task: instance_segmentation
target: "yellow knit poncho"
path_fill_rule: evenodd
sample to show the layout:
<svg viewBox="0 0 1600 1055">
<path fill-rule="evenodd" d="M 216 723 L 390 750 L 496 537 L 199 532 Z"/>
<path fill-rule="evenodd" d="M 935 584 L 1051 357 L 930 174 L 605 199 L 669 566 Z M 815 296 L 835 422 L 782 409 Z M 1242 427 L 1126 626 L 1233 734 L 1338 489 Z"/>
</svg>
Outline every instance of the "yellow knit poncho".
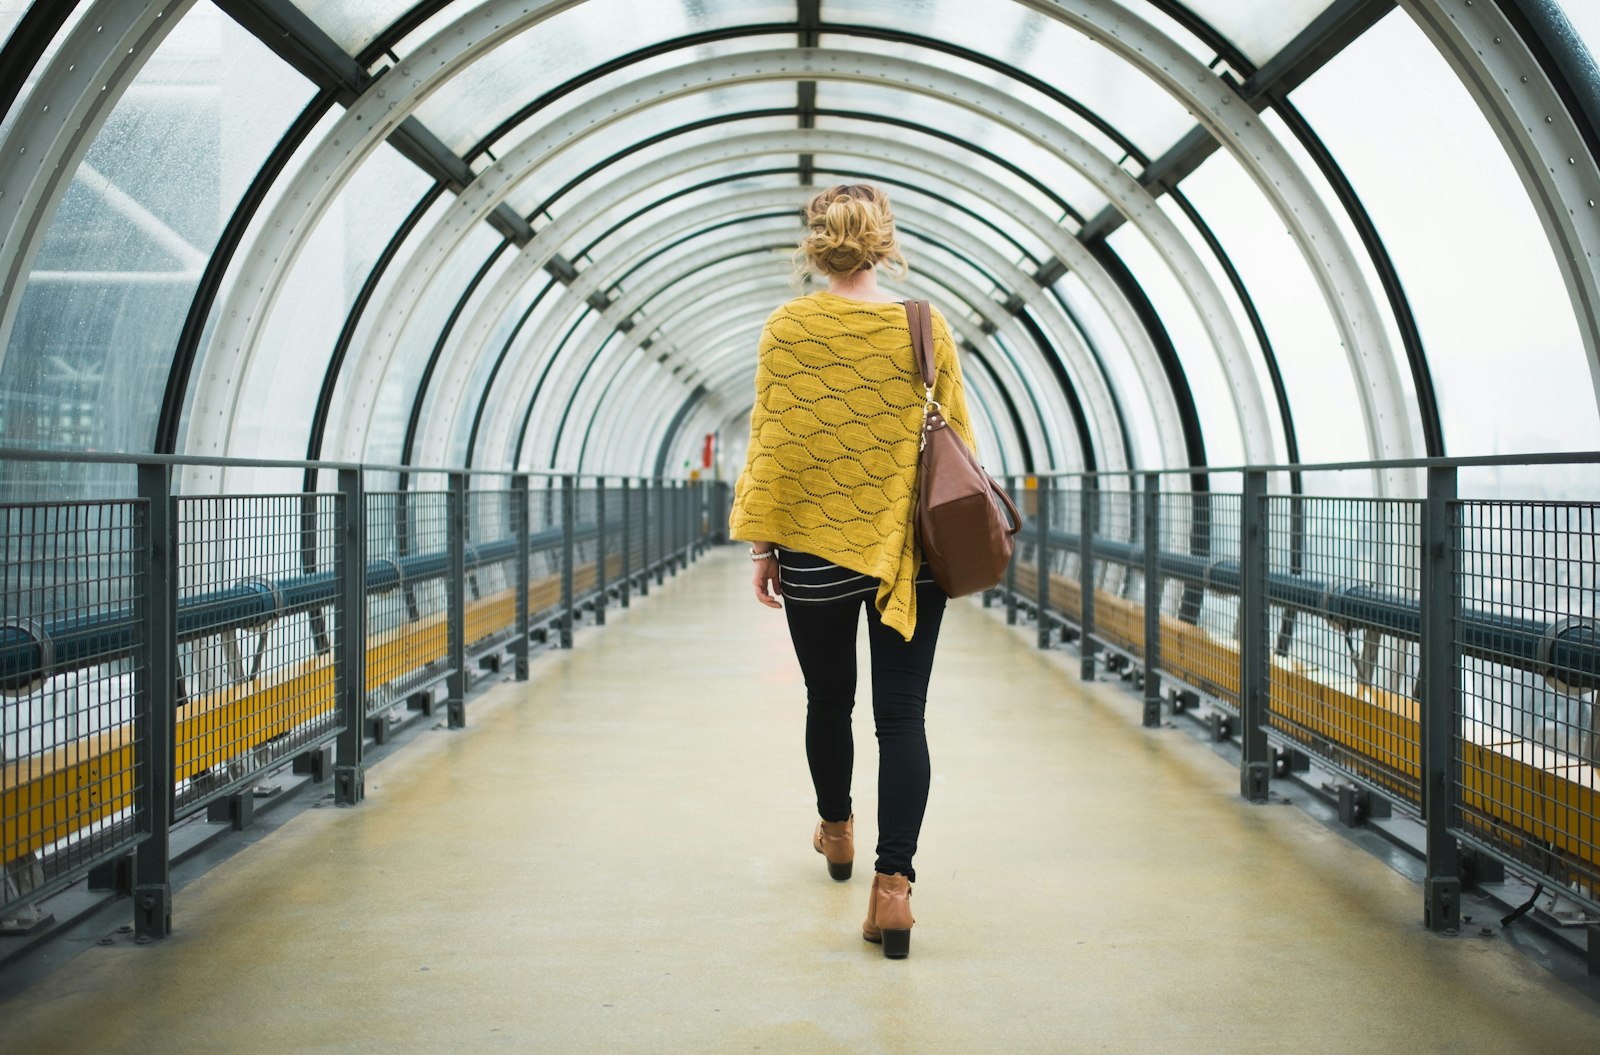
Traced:
<svg viewBox="0 0 1600 1055">
<path fill-rule="evenodd" d="M 916 625 L 915 577 L 921 561 L 913 523 L 923 395 L 903 305 L 859 301 L 820 291 L 789 302 L 770 315 L 761 336 L 747 463 L 736 484 L 729 524 L 731 538 L 810 553 L 881 581 L 874 601 L 884 623 L 910 641 Z M 933 329 L 938 378 L 935 395 L 949 423 L 970 447 L 973 443 L 959 365 L 946 320 L 934 310 Z"/>
</svg>

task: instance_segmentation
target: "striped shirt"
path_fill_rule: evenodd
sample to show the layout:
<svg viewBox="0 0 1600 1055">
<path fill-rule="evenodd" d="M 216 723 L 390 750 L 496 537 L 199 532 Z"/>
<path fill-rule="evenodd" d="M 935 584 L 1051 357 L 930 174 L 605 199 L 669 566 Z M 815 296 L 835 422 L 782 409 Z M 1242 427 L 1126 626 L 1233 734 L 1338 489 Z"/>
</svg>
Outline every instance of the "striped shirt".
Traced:
<svg viewBox="0 0 1600 1055">
<path fill-rule="evenodd" d="M 780 548 L 778 552 L 779 580 L 783 596 L 789 601 L 801 603 L 827 603 L 875 595 L 880 585 L 877 578 L 848 570 L 815 555 Z M 931 572 L 925 564 L 920 567 L 915 583 L 919 585 L 934 583 Z"/>
</svg>

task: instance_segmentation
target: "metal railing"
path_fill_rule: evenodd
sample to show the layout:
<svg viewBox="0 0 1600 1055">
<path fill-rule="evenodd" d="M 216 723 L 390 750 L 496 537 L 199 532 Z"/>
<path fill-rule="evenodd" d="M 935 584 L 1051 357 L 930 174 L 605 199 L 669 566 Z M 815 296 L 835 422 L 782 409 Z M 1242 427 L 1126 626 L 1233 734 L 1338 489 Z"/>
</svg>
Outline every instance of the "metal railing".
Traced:
<svg viewBox="0 0 1600 1055">
<path fill-rule="evenodd" d="M 525 681 L 532 642 L 570 648 L 581 617 L 603 625 L 606 611 L 687 564 L 725 531 L 726 485 L 667 479 L 475 472 L 319 463 L 82 456 L 0 450 L 0 467 L 61 460 L 126 467 L 136 482 L 126 494 L 96 501 L 0 503 L 0 922 L 17 931 L 44 919 L 38 904 L 95 869 L 116 869 L 133 900 L 137 935 L 160 938 L 171 931 L 172 828 L 197 814 L 238 823 L 251 813 L 251 786 L 290 763 L 332 783 L 340 805 L 362 801 L 364 744 L 385 741 L 402 706 L 430 714 L 442 702 L 450 728 L 465 725 L 468 687 L 476 670 L 498 671 L 507 654 Z M 326 486 L 299 493 L 187 494 L 174 485 L 175 473 L 295 469 Z M 390 490 L 366 489 L 380 478 Z"/>
<path fill-rule="evenodd" d="M 1549 885 L 1593 912 L 1600 909 L 1600 743 L 1594 700 L 1599 683 L 1600 502 L 1517 495 L 1515 483 L 1492 481 L 1492 497 L 1462 497 L 1461 476 L 1538 465 L 1593 466 L 1597 454 L 1043 476 L 1009 481 L 1027 518 L 1012 568 L 996 593 L 1014 623 L 1020 610 L 1034 613 L 1041 648 L 1062 638 L 1079 641 L 1085 678 L 1101 666 L 1122 672 L 1142 690 L 1145 725 L 1206 699 L 1214 736 L 1239 740 L 1242 795 L 1264 801 L 1271 780 L 1314 758 L 1371 808 L 1391 806 L 1422 821 L 1426 856 L 1424 920 L 1437 931 L 1458 928 L 1463 852 L 1479 855 Z M 1406 497 L 1348 495 L 1381 480 Z M 1311 478 L 1334 494 L 1296 493 Z"/>
</svg>

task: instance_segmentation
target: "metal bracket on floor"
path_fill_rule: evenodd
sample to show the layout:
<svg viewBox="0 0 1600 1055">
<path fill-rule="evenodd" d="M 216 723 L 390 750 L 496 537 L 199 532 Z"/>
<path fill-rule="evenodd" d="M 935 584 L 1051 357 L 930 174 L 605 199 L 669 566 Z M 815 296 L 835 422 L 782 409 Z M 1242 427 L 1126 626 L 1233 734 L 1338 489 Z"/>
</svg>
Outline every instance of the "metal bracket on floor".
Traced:
<svg viewBox="0 0 1600 1055">
<path fill-rule="evenodd" d="M 1309 772 L 1311 765 L 1311 757 L 1305 753 L 1291 748 L 1273 747 L 1273 777 L 1278 778 L 1288 778 L 1291 774 Z"/>
<path fill-rule="evenodd" d="M 1271 776 L 1271 765 L 1264 763 L 1250 763 L 1241 767 L 1241 796 L 1250 802 L 1268 802 Z"/>
<path fill-rule="evenodd" d="M 39 905 L 32 905 L 17 909 L 15 915 L 0 918 L 0 935 L 9 936 L 24 936 L 54 923 L 55 919 L 54 913 L 44 913 Z"/>
<path fill-rule="evenodd" d="M 91 869 L 87 877 L 87 885 L 90 890 L 111 892 L 119 897 L 130 897 L 134 890 L 134 859 L 131 854 L 111 859 Z"/>
<path fill-rule="evenodd" d="M 431 690 L 425 690 L 409 695 L 406 701 L 407 708 L 414 711 L 420 711 L 427 716 L 431 716 L 435 713 L 436 705 L 434 696 Z"/>
<path fill-rule="evenodd" d="M 1236 730 L 1236 720 L 1234 716 L 1220 710 L 1212 710 L 1206 717 L 1206 725 L 1214 742 L 1223 742 L 1232 738 Z"/>
<path fill-rule="evenodd" d="M 1480 886 L 1486 883 L 1502 883 L 1506 881 L 1506 871 L 1504 863 L 1498 859 L 1473 849 L 1463 847 L 1459 862 L 1459 873 L 1464 886 Z"/>
<path fill-rule="evenodd" d="M 1133 677 L 1133 669 L 1128 657 L 1123 654 L 1109 651 L 1104 653 L 1104 665 L 1107 672 L 1119 674 L 1122 680 L 1127 681 Z"/>
<path fill-rule="evenodd" d="M 335 785 L 335 804 L 342 806 L 354 805 L 364 800 L 364 767 L 360 765 L 340 765 L 334 769 Z"/>
<path fill-rule="evenodd" d="M 368 734 L 376 746 L 387 743 L 391 734 L 401 723 L 400 717 L 391 710 L 368 719 Z M 434 713 L 431 705 L 426 708 L 418 708 L 429 714 Z"/>
<path fill-rule="evenodd" d="M 479 669 L 487 672 L 496 674 L 500 672 L 502 668 L 502 655 L 498 652 L 493 652 L 481 657 L 478 661 Z"/>
<path fill-rule="evenodd" d="M 1348 827 L 1357 827 L 1372 819 L 1380 819 L 1392 816 L 1392 809 L 1388 800 L 1352 783 L 1346 782 L 1331 786 L 1325 786 L 1325 790 L 1337 795 L 1339 818 Z M 1456 881 L 1458 893 L 1460 884 Z"/>
<path fill-rule="evenodd" d="M 216 823 L 227 822 L 234 831 L 242 831 L 253 825 L 254 796 L 250 788 L 212 801 L 207 805 L 207 820 Z"/>
<path fill-rule="evenodd" d="M 1168 703 L 1171 714 L 1175 716 L 1185 711 L 1197 707 L 1199 703 L 1198 693 L 1190 690 L 1180 690 L 1176 689 L 1169 692 Z"/>
<path fill-rule="evenodd" d="M 1600 977 L 1600 924 L 1591 924 L 1586 927 L 1587 945 L 1586 965 L 1588 974 L 1593 977 Z"/>
<path fill-rule="evenodd" d="M 293 770 L 294 774 L 309 775 L 313 783 L 323 783 L 332 777 L 334 764 L 334 744 L 327 743 L 295 756 L 293 760 Z"/>
<path fill-rule="evenodd" d="M 1428 929 L 1438 932 L 1458 933 L 1460 928 L 1461 883 L 1456 877 L 1436 877 L 1425 879 L 1425 924 Z"/>
</svg>

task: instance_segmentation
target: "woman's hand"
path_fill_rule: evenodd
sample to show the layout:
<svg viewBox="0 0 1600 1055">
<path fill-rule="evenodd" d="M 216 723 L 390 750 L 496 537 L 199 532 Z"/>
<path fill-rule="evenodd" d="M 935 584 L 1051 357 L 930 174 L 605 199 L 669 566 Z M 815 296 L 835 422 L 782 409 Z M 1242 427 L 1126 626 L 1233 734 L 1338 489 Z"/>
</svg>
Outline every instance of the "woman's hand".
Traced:
<svg viewBox="0 0 1600 1055">
<path fill-rule="evenodd" d="M 780 599 L 782 594 L 777 560 L 775 555 L 764 559 L 753 561 L 753 584 L 758 601 L 767 607 L 781 609 L 782 605 Z"/>
</svg>

